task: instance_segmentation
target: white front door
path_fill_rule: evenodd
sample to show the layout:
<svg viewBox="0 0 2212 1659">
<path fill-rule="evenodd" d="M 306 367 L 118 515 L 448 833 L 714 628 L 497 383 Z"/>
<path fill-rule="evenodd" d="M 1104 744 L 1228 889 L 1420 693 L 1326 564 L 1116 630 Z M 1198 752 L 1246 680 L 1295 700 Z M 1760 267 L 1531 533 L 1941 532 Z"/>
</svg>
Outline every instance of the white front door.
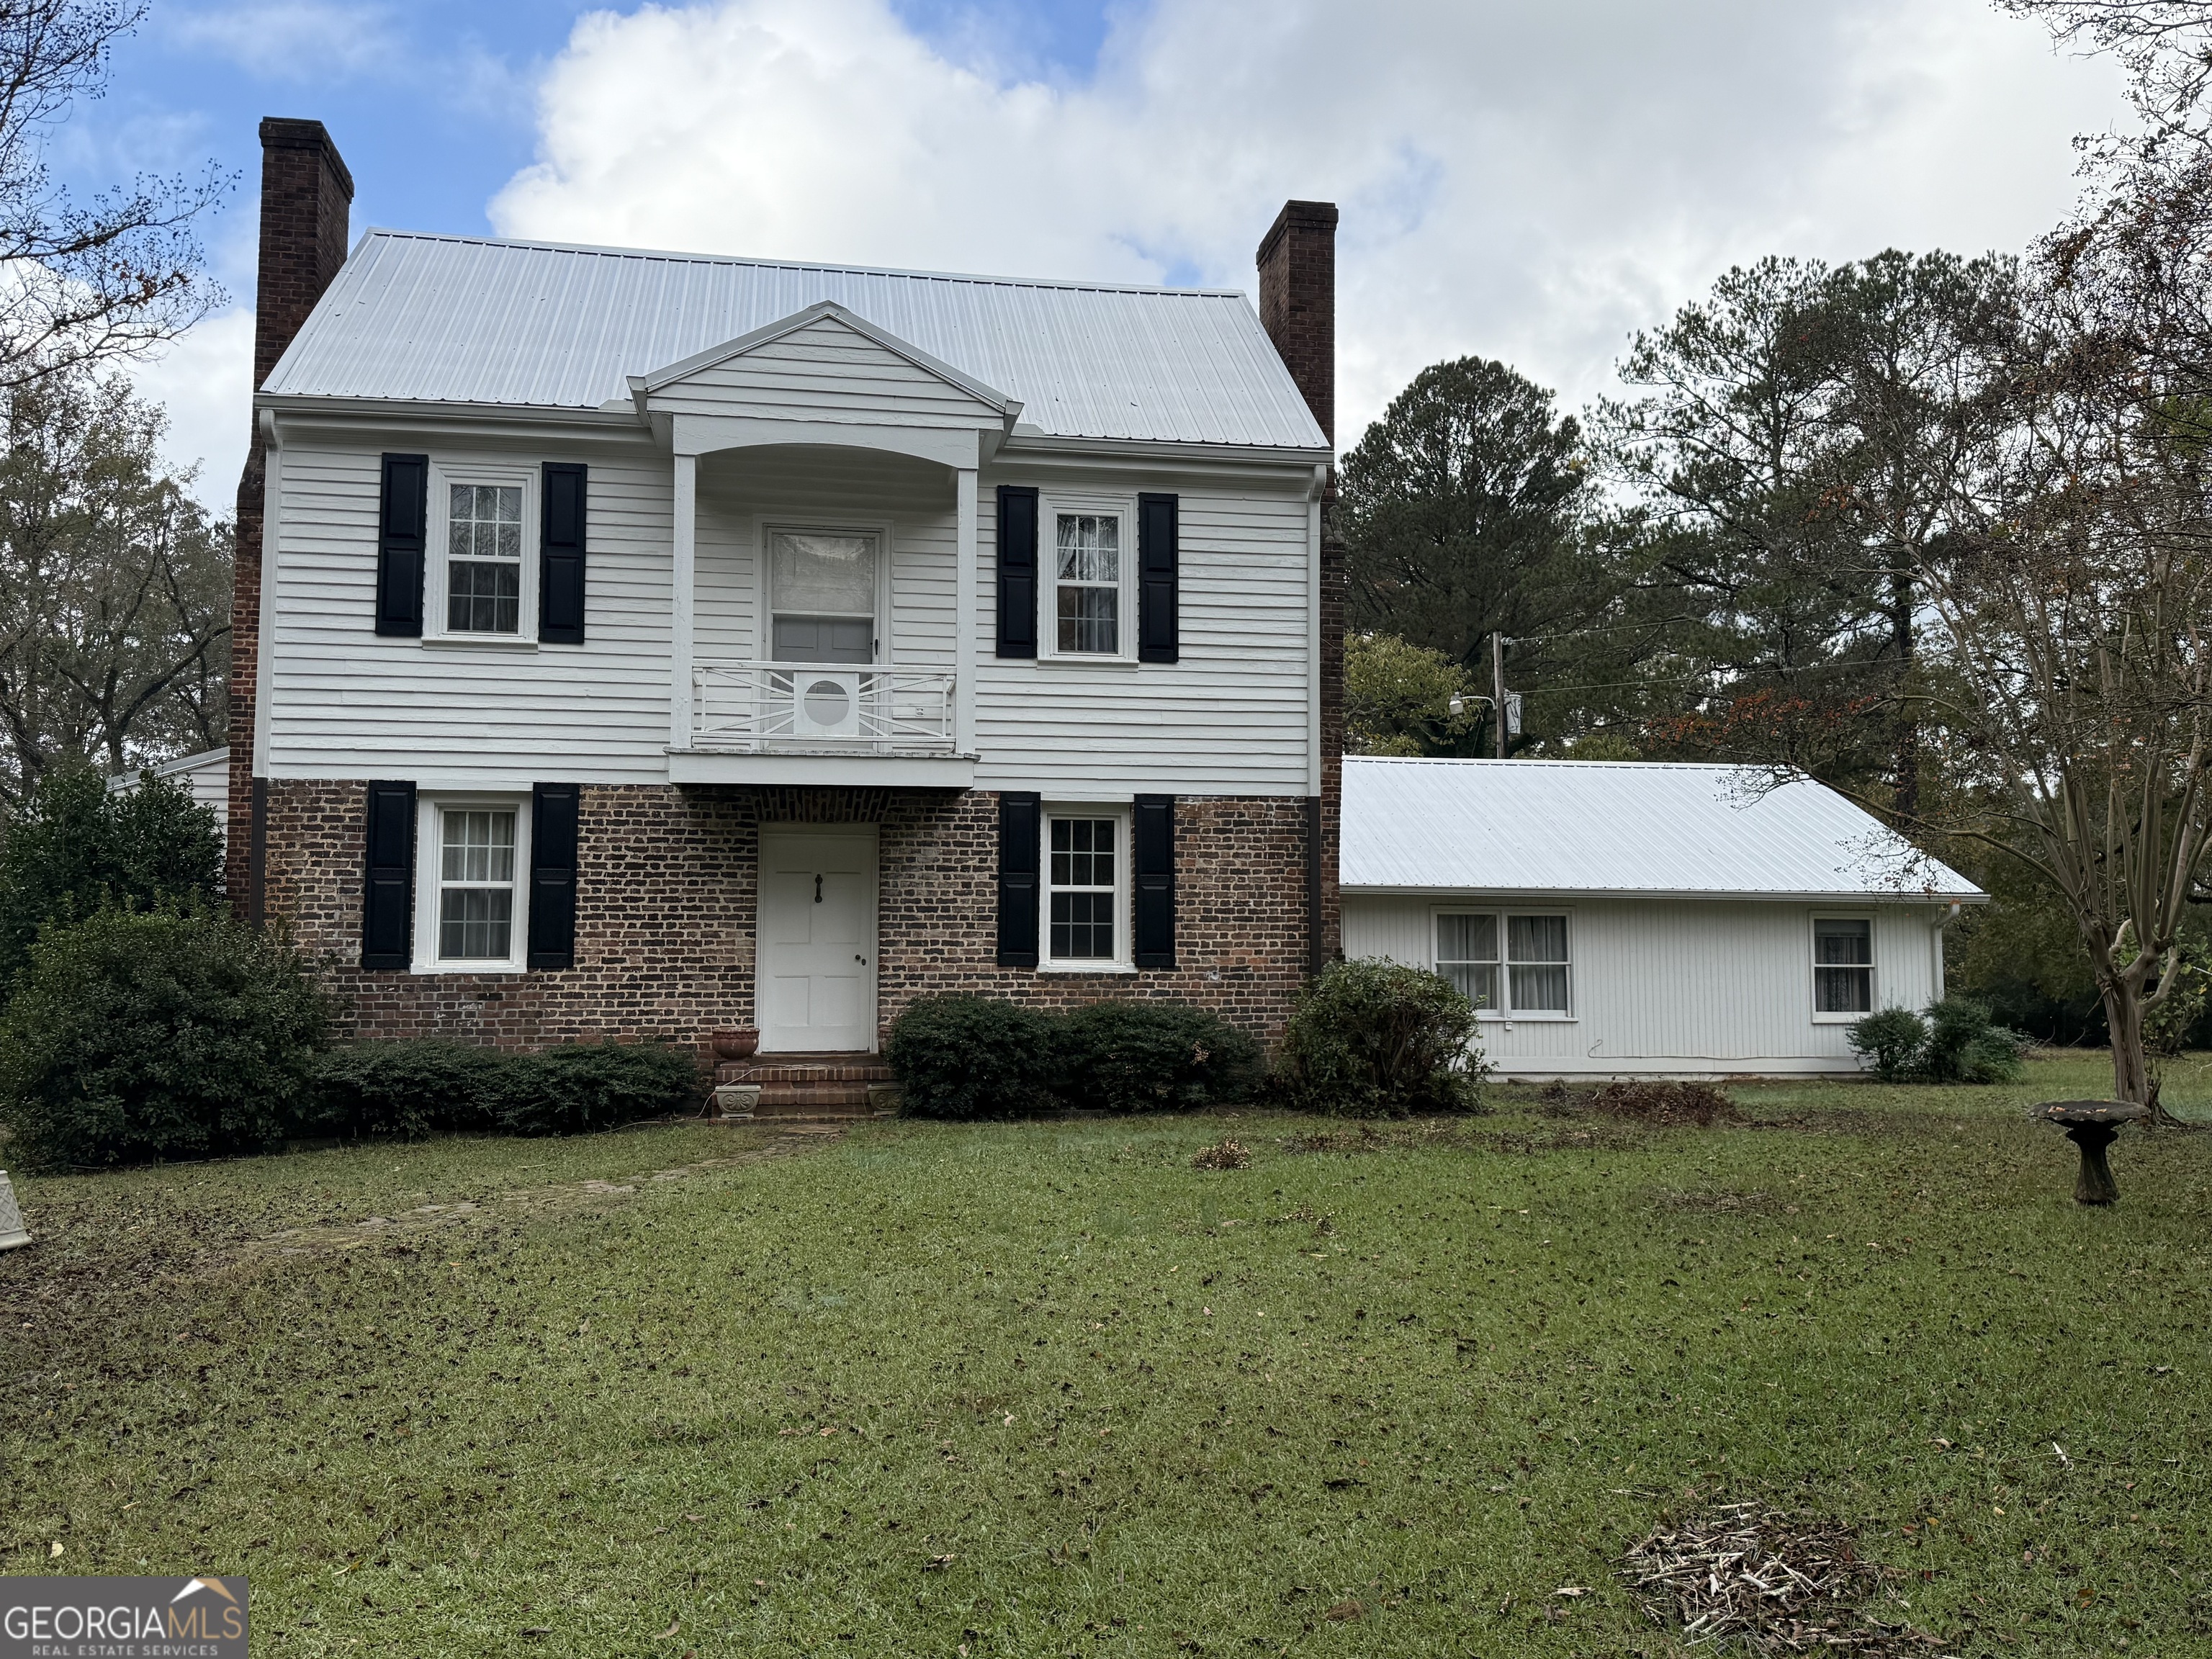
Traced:
<svg viewBox="0 0 2212 1659">
<path fill-rule="evenodd" d="M 875 826 L 763 828 L 760 833 L 757 969 L 763 1052 L 872 1051 L 876 1045 L 875 927 L 878 879 Z"/>
</svg>

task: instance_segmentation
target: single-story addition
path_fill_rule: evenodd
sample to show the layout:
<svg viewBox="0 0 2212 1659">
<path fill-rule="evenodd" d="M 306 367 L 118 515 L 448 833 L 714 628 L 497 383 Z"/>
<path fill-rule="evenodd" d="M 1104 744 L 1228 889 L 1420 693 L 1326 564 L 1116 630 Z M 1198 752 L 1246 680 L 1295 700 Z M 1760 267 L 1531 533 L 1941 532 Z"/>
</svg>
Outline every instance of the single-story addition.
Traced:
<svg viewBox="0 0 2212 1659">
<path fill-rule="evenodd" d="M 1349 758 L 1345 761 L 1340 873 L 1345 953 L 1428 967 L 1449 978 L 1481 1009 L 1481 1049 L 1498 1074 L 1524 1078 L 1832 1073 L 1858 1070 L 1847 1030 L 1867 1012 L 1895 1006 L 1919 1009 L 1943 995 L 1943 927 L 1984 893 L 1832 790 L 1808 780 L 1779 784 L 1758 769 L 1667 763 Z"/>
</svg>

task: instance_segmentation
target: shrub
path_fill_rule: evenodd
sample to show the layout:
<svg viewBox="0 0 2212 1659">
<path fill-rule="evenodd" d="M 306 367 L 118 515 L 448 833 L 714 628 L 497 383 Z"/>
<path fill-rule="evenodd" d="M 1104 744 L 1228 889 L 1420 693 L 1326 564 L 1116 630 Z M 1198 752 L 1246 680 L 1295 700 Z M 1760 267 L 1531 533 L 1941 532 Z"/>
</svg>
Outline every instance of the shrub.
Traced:
<svg viewBox="0 0 2212 1659">
<path fill-rule="evenodd" d="M 418 1138 L 434 1132 L 482 1129 L 492 1127 L 499 1078 L 509 1058 L 498 1051 L 447 1040 L 426 1039 L 344 1044 L 320 1057 L 311 1105 L 297 1123 L 302 1132 L 352 1138 Z"/>
<path fill-rule="evenodd" d="M 106 780 L 80 763 L 49 773 L 9 823 L 0 850 L 0 988 L 23 968 L 43 924 L 81 920 L 104 908 L 152 909 L 165 902 L 212 902 L 220 893 L 223 849 L 213 812 L 195 804 L 185 786 L 146 774 L 130 793 L 110 793 Z"/>
<path fill-rule="evenodd" d="M 494 1079 L 492 1115 L 500 1129 L 519 1135 L 575 1134 L 678 1113 L 697 1106 L 703 1083 L 696 1055 L 660 1043 L 567 1044 L 533 1054 L 506 1055 Z"/>
<path fill-rule="evenodd" d="M 1305 988 L 1291 1014 L 1280 1058 L 1277 1085 L 1288 1103 L 1309 1109 L 1357 1116 L 1402 1115 L 1419 1111 L 1471 1109 L 1477 1101 L 1482 1060 L 1472 1044 L 1476 1027 L 1474 1008 L 1446 979 L 1425 970 L 1371 958 L 1334 963 Z"/>
<path fill-rule="evenodd" d="M 1928 1011 L 1929 1035 L 1920 1063 L 1921 1073 L 1927 1082 L 1991 1084 L 2014 1081 L 2024 1073 L 2025 1037 L 1994 1022 L 1988 1005 L 1969 998 L 1953 997 L 1934 1003 Z"/>
<path fill-rule="evenodd" d="M 1878 1079 L 1887 1082 L 1905 1082 L 1918 1077 L 1929 1036 L 1929 1025 L 1920 1016 L 1903 1007 L 1893 1007 L 1870 1014 L 1851 1024 L 1847 1036 L 1850 1046 Z"/>
<path fill-rule="evenodd" d="M 1011 1118 L 1032 1112 L 1049 1103 L 1054 1032 L 1048 1017 L 1023 1005 L 970 995 L 950 995 L 920 999 L 891 1024 L 885 1059 L 902 1087 L 902 1110 L 921 1116 L 956 1119 Z"/>
<path fill-rule="evenodd" d="M 1259 1046 L 1248 1034 L 1210 1012 L 1179 1003 L 1159 1001 L 1103 1001 L 1078 1010 L 1059 1023 L 1054 1042 L 1058 1093 L 1071 1105 L 1115 1113 L 1191 1110 L 1242 1099 L 1249 1092 L 1262 1072 Z"/>
<path fill-rule="evenodd" d="M 105 909 L 72 925 L 50 924 L 37 939 L 0 1025 L 0 1113 L 28 1163 L 47 1167 L 211 1157 L 261 1151 L 280 1144 L 290 1116 L 303 1103 L 329 1022 L 328 1001 L 290 947 L 213 912 L 169 908 L 145 913 Z"/>
</svg>

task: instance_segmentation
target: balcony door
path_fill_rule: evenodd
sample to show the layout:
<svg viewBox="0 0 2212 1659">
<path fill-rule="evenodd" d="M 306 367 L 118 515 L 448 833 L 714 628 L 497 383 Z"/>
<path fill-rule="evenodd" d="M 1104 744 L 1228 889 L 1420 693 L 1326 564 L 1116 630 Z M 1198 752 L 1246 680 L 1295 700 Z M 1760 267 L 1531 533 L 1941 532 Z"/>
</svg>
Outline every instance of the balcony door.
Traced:
<svg viewBox="0 0 2212 1659">
<path fill-rule="evenodd" d="M 875 532 L 785 528 L 769 532 L 768 592 L 770 656 L 775 662 L 870 665 L 878 660 L 879 610 L 883 557 L 882 537 Z"/>
<path fill-rule="evenodd" d="M 876 1045 L 876 974 L 877 843 L 874 826 L 764 826 L 760 832 L 758 915 L 757 927 L 757 990 L 763 1053 L 871 1052 Z"/>
</svg>

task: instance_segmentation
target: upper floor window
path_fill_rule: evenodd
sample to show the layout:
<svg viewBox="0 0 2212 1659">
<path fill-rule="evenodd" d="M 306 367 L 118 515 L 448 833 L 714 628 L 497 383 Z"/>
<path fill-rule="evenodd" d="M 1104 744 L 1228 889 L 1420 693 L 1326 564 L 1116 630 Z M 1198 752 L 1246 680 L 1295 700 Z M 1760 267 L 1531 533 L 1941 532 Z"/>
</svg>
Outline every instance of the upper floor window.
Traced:
<svg viewBox="0 0 2212 1659">
<path fill-rule="evenodd" d="M 1863 918 L 1819 917 L 1813 921 L 1814 1017 L 1855 1017 L 1871 1012 L 1874 1007 L 1873 953 L 1870 920 Z"/>
<path fill-rule="evenodd" d="M 522 567 L 522 486 L 456 483 L 450 486 L 447 535 L 447 625 L 449 631 L 501 634 L 520 633 Z"/>
<path fill-rule="evenodd" d="M 873 533 L 794 529 L 771 531 L 769 538 L 769 607 L 770 617 L 770 656 L 775 661 L 817 664 L 875 662 L 877 654 L 880 538 Z"/>
<path fill-rule="evenodd" d="M 1057 513 L 1055 607 L 1057 650 L 1061 653 L 1114 655 L 1121 653 L 1121 606 L 1123 556 L 1121 518 L 1115 514 Z"/>
<path fill-rule="evenodd" d="M 1571 1012 L 1568 917 L 1564 914 L 1465 912 L 1442 912 L 1436 915 L 1436 967 L 1484 1013 L 1502 1018 L 1567 1018 Z"/>
</svg>

